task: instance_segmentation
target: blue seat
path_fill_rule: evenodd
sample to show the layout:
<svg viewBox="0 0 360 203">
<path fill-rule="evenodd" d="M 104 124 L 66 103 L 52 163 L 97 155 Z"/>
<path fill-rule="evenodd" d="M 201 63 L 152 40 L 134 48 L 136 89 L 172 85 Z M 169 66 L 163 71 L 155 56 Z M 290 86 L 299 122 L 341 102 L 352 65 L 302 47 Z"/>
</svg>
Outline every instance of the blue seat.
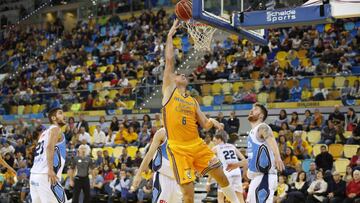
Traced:
<svg viewBox="0 0 360 203">
<path fill-rule="evenodd" d="M 311 159 L 305 159 L 304 161 L 303 159 L 302 166 L 303 171 L 308 172 L 309 172 L 310 168 L 311 161 L 312 162 L 315 160 Z"/>
<path fill-rule="evenodd" d="M 268 58 L 269 62 L 273 62 L 276 56 L 277 52 L 273 50 L 273 52 L 268 53 Z"/>
<path fill-rule="evenodd" d="M 93 47 L 85 47 L 85 52 L 90 53 L 93 51 Z"/>
<path fill-rule="evenodd" d="M 360 66 L 353 66 L 352 69 L 351 69 L 353 74 L 360 74 Z"/>
<path fill-rule="evenodd" d="M 295 59 L 290 62 L 290 63 L 293 68 L 298 67 L 300 64 L 300 62 L 298 58 Z"/>
<path fill-rule="evenodd" d="M 301 79 L 299 83 L 300 87 L 302 87 L 306 86 L 306 87 L 310 88 L 311 84 L 310 79 L 308 78 L 304 78 L 302 79 Z"/>
<path fill-rule="evenodd" d="M 325 26 L 322 24 L 316 26 L 316 30 L 320 33 L 323 33 L 325 29 Z"/>
<path fill-rule="evenodd" d="M 355 23 L 355 28 L 360 28 L 360 21 L 356 22 Z"/>
<path fill-rule="evenodd" d="M 106 27 L 101 27 L 100 31 L 100 35 L 103 37 L 106 36 Z"/>
<path fill-rule="evenodd" d="M 115 59 L 115 58 L 116 57 L 112 56 L 108 58 L 107 58 L 106 62 L 108 63 L 106 64 L 113 64 Z"/>
<path fill-rule="evenodd" d="M 355 28 L 355 24 L 352 22 L 348 22 L 344 24 L 344 28 L 346 31 L 350 31 L 354 29 Z"/>
<path fill-rule="evenodd" d="M 311 59 L 313 60 L 312 61 L 313 65 L 317 66 L 320 62 L 320 58 L 316 57 Z"/>
<path fill-rule="evenodd" d="M 214 96 L 214 99 L 213 104 L 216 105 L 222 105 L 224 101 L 224 96 L 222 95 L 216 95 L 218 96 Z"/>
</svg>

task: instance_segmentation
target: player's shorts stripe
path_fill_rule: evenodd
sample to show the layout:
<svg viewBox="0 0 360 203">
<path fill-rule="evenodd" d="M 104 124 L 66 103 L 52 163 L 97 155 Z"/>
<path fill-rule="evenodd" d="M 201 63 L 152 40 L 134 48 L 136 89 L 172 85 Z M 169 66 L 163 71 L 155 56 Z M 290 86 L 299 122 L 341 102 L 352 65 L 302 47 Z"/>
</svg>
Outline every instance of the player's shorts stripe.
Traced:
<svg viewBox="0 0 360 203">
<path fill-rule="evenodd" d="M 209 166 L 202 171 L 201 174 L 203 177 L 205 175 L 210 171 L 221 166 L 222 164 L 219 160 L 218 162 L 210 166 Z"/>
<path fill-rule="evenodd" d="M 154 180 L 153 185 L 153 192 L 152 203 L 156 203 L 158 200 L 162 191 L 162 189 L 160 183 L 160 174 L 161 173 L 157 172 L 156 171 Z"/>
<path fill-rule="evenodd" d="M 256 203 L 261 203 L 266 202 L 270 194 L 269 185 L 269 178 L 268 174 L 264 174 L 260 183 L 258 187 L 255 189 L 255 193 Z"/>
<path fill-rule="evenodd" d="M 180 183 L 180 177 L 178 171 L 177 165 L 173 154 L 169 146 L 167 147 L 171 157 L 173 166 L 173 170 L 175 177 L 176 180 L 179 185 Z"/>
<path fill-rule="evenodd" d="M 58 202 L 59 203 L 65 203 L 65 192 L 61 185 L 57 182 L 55 185 L 51 185 L 51 189 Z"/>
</svg>

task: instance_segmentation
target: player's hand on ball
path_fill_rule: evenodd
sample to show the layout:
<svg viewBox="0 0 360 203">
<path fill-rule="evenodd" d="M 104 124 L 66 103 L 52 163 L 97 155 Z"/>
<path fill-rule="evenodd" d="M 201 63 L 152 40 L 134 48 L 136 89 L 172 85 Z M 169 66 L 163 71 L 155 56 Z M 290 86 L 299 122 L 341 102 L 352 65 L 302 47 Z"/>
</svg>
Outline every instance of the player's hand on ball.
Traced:
<svg viewBox="0 0 360 203">
<path fill-rule="evenodd" d="M 275 162 L 276 168 L 280 171 L 284 171 L 285 169 L 285 167 L 283 161 L 282 162 L 281 158 L 277 157 L 279 158 L 275 158 Z"/>
<path fill-rule="evenodd" d="M 180 26 L 179 21 L 180 20 L 176 19 L 175 20 L 170 30 L 169 29 L 168 37 L 173 37 L 177 30 Z"/>
<path fill-rule="evenodd" d="M 50 169 L 49 171 L 48 169 L 48 179 L 51 185 L 55 185 L 57 183 L 58 179 L 58 178 L 55 173 L 54 170 Z"/>
<path fill-rule="evenodd" d="M 235 169 L 239 168 L 239 163 L 229 163 L 227 166 L 226 170 L 229 172 Z"/>
</svg>

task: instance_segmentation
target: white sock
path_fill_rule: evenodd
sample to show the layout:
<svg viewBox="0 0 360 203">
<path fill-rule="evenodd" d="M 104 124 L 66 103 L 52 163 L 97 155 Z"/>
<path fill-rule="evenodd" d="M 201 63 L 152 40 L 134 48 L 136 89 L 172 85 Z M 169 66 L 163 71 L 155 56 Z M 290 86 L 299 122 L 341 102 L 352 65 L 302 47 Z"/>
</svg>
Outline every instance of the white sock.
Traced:
<svg viewBox="0 0 360 203">
<path fill-rule="evenodd" d="M 224 194 L 231 202 L 232 203 L 240 203 L 237 197 L 235 192 L 232 188 L 230 184 L 226 187 L 221 188 L 221 189 Z"/>
</svg>

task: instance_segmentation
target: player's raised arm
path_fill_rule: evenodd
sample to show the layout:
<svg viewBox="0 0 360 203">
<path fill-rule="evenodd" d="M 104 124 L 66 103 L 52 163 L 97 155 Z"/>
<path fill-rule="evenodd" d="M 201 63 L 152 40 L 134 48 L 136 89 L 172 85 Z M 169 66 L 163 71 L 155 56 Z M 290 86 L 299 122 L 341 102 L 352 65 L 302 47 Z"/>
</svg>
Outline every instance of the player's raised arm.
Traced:
<svg viewBox="0 0 360 203">
<path fill-rule="evenodd" d="M 59 135 L 61 131 L 62 130 L 58 127 L 55 127 L 50 130 L 50 135 L 49 142 L 47 146 L 46 150 L 48 170 L 48 178 L 51 184 L 54 185 L 57 181 L 58 179 L 56 175 L 52 166 L 53 166 L 53 162 L 54 156 L 55 146 L 58 141 Z"/>
<path fill-rule="evenodd" d="M 216 120 L 212 118 L 210 118 L 208 119 L 202 111 L 201 112 L 200 106 L 196 100 L 196 102 L 197 106 L 196 111 L 197 120 L 200 126 L 206 130 L 206 131 L 209 130 L 213 127 L 214 127 L 220 130 L 223 130 L 224 126 L 224 125 L 220 123 Z"/>
<path fill-rule="evenodd" d="M 165 53 L 165 67 L 163 79 L 162 91 L 164 95 L 164 97 L 163 101 L 167 101 L 170 96 L 170 95 L 175 87 L 175 83 L 174 62 L 174 52 L 173 41 L 173 37 L 176 32 L 178 27 L 179 27 L 179 20 L 175 19 L 174 23 L 169 31 L 166 42 Z"/>
<path fill-rule="evenodd" d="M 283 162 L 282 162 L 278 147 L 274 136 L 272 131 L 269 126 L 263 123 L 263 124 L 260 125 L 258 129 L 258 133 L 261 139 L 265 140 L 271 149 L 274 153 L 276 168 L 281 171 L 283 171 L 285 168 Z"/>
<path fill-rule="evenodd" d="M 145 171 L 148 167 L 149 164 L 157 150 L 160 145 L 165 138 L 166 134 L 166 132 L 164 128 L 160 128 L 155 134 L 151 144 L 149 150 L 146 154 L 135 176 L 130 190 L 135 191 L 138 187 L 141 181 L 141 173 Z"/>
</svg>

